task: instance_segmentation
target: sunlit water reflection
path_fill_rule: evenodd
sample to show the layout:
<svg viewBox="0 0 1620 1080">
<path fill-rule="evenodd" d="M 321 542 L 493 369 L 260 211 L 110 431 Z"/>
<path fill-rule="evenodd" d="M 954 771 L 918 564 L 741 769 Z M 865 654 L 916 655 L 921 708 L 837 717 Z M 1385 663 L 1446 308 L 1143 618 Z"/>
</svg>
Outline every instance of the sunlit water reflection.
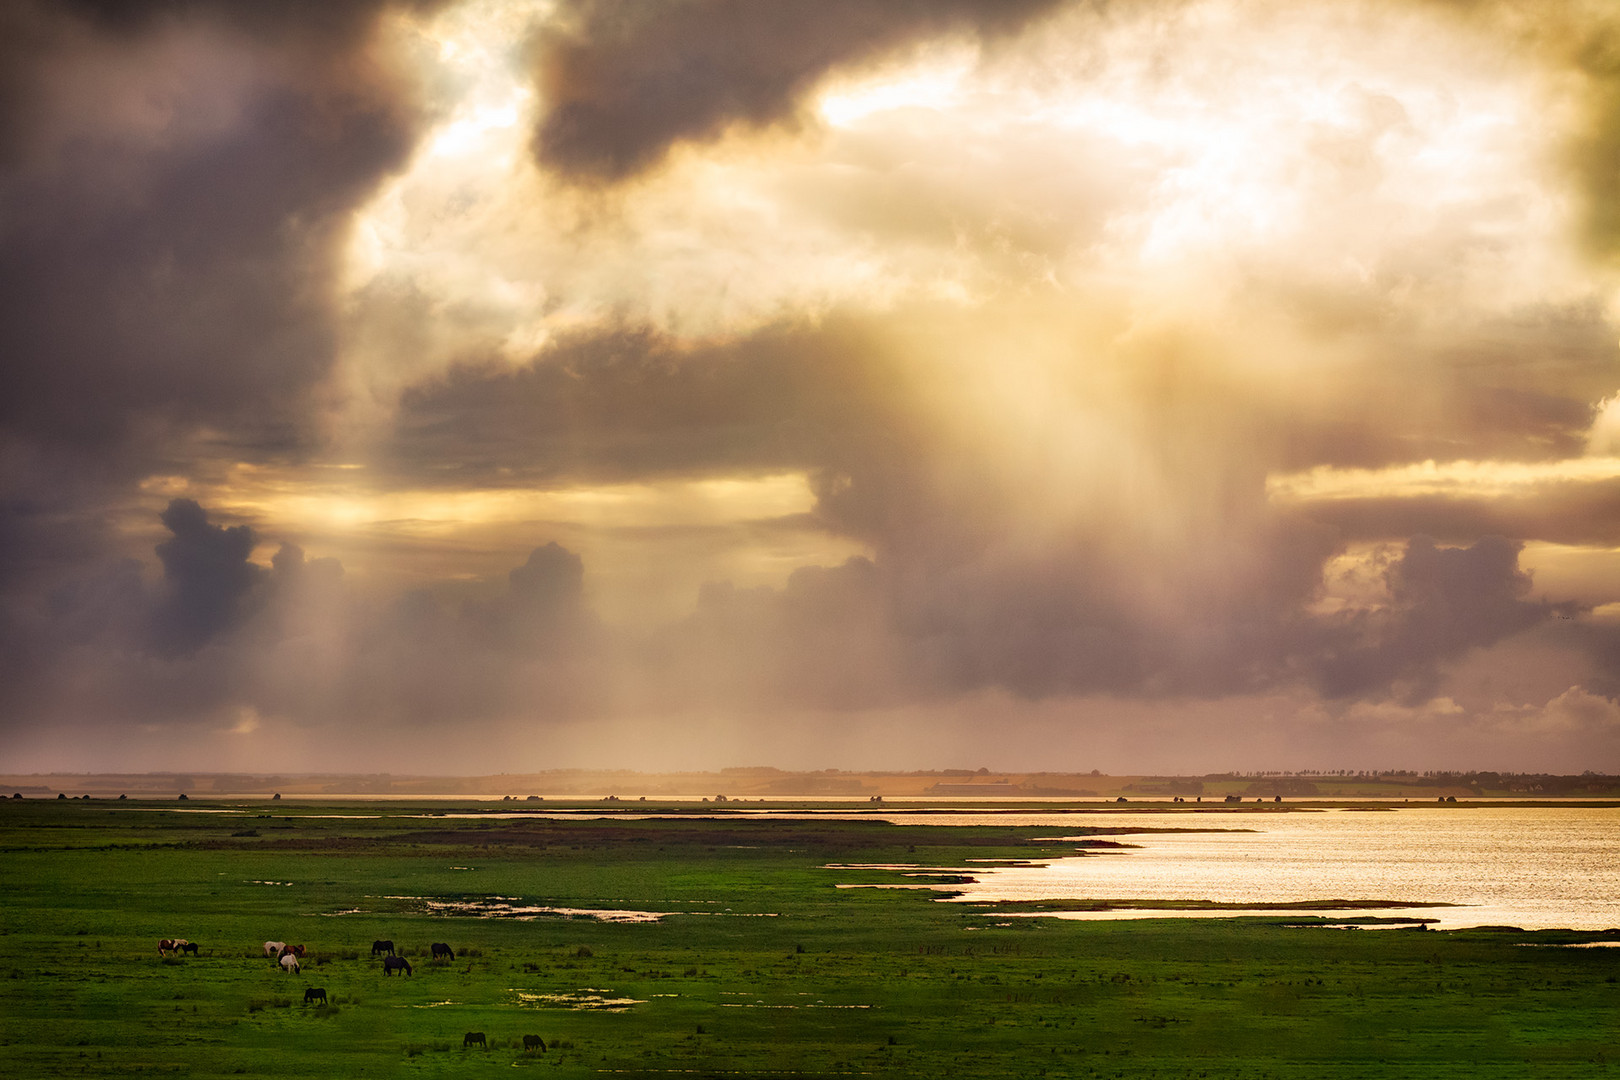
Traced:
<svg viewBox="0 0 1620 1080">
<path fill-rule="evenodd" d="M 1155 814 L 1068 817 L 1068 824 L 1156 828 L 1199 825 L 1256 830 L 1251 832 L 1145 833 L 1127 837 L 1136 849 L 1058 860 L 1041 867 L 1011 866 L 978 871 L 976 884 L 952 885 L 966 901 L 1078 899 L 1207 900 L 1238 904 L 1338 899 L 1415 901 L 1466 906 L 1370 911 L 1366 914 L 1433 918 L 1442 929 L 1486 925 L 1595 930 L 1620 927 L 1620 809 L 1587 807 L 1481 808 L 1446 807 L 1369 813 L 1341 811 L 1238 815 L 1216 819 Z M 1139 910 L 1081 917 L 1137 917 L 1158 913 Z M 1040 815 L 1042 824 L 1055 824 L 1055 815 Z"/>
</svg>

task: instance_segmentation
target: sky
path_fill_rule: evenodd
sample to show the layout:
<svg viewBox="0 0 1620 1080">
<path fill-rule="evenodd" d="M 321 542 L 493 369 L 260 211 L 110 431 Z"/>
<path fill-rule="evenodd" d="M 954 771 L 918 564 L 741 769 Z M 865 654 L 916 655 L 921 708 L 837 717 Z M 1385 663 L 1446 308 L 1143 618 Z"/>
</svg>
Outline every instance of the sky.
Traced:
<svg viewBox="0 0 1620 1080">
<path fill-rule="evenodd" d="M 774 0 L 12 0 L 0 7 L 0 762 L 7 770 L 529 772 L 561 767 L 1024 770 L 1187 773 L 1269 769 L 1620 770 L 1620 9 L 1602 0 Z"/>
</svg>

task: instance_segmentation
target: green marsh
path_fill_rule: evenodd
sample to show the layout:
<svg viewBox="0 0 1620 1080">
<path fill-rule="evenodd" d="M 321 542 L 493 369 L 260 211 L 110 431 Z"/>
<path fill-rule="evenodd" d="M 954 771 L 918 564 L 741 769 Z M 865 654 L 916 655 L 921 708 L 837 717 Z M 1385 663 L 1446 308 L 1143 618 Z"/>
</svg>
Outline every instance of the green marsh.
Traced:
<svg viewBox="0 0 1620 1080">
<path fill-rule="evenodd" d="M 830 820 L 424 817 L 444 805 L 208 803 L 242 813 L 175 813 L 174 804 L 10 800 L 0 807 L 0 1033 L 7 1076 L 496 1076 L 517 1068 L 546 1076 L 1309 1077 L 1578 1077 L 1611 1075 L 1620 1056 L 1620 949 L 1561 945 L 1620 939 L 1620 933 L 1332 929 L 1332 912 L 1279 911 L 1276 917 L 1070 922 L 938 901 L 925 890 L 836 887 L 917 883 L 890 866 L 961 867 L 971 860 L 1073 856 L 1076 844 L 1033 840 L 1030 828 Z M 262 952 L 266 939 L 307 945 L 302 974 L 283 974 Z M 390 938 L 415 968 L 412 976 L 384 977 L 369 947 Z M 158 957 L 165 936 L 199 942 L 198 956 Z M 304 1005 L 305 987 L 325 988 L 329 1005 Z M 455 961 L 430 960 L 431 942 L 451 944 Z M 462 1048 L 471 1031 L 485 1032 L 487 1048 Z M 524 1051 L 523 1035 L 540 1035 L 548 1049 Z"/>
</svg>

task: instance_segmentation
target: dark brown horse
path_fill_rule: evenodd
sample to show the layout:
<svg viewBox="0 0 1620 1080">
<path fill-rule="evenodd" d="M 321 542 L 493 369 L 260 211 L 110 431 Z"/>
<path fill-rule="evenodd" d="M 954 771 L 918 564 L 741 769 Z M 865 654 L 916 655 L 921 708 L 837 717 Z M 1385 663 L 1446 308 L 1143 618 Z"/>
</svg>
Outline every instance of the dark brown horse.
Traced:
<svg viewBox="0 0 1620 1080">
<path fill-rule="evenodd" d="M 454 960 L 455 956 L 454 952 L 448 944 L 442 943 L 433 943 L 430 947 L 432 959 L 446 958 L 450 960 Z"/>
<path fill-rule="evenodd" d="M 372 943 L 371 952 L 374 958 L 381 953 L 385 953 L 390 956 L 395 955 L 394 943 L 390 940 L 377 940 Z"/>
<path fill-rule="evenodd" d="M 523 1046 L 526 1051 L 537 1049 L 544 1052 L 546 1047 L 542 1039 L 537 1035 L 528 1034 L 523 1036 Z"/>
<path fill-rule="evenodd" d="M 469 1032 L 464 1035 L 464 1048 L 476 1044 L 487 1049 L 486 1038 L 484 1032 Z"/>
<path fill-rule="evenodd" d="M 304 1002 L 307 1006 L 311 1001 L 316 1001 L 320 1005 L 325 1006 L 328 1000 L 326 990 L 322 987 L 311 987 L 306 989 L 304 996 Z"/>
<path fill-rule="evenodd" d="M 394 956 L 384 957 L 382 969 L 385 976 L 389 976 L 396 971 L 402 971 L 406 975 L 413 975 L 413 969 L 407 960 L 402 957 Z"/>
</svg>

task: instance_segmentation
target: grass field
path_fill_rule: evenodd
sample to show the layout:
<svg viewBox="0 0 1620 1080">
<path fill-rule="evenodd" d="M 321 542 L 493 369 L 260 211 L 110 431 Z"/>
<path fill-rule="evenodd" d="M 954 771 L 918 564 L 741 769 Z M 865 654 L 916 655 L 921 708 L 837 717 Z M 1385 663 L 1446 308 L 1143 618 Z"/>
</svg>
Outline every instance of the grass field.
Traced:
<svg viewBox="0 0 1620 1080">
<path fill-rule="evenodd" d="M 836 885 L 908 883 L 893 869 L 828 869 L 835 864 L 963 865 L 964 860 L 1072 855 L 1074 845 L 1030 842 L 1028 829 L 849 821 L 436 817 L 447 805 L 199 802 L 181 814 L 174 803 L 7 800 L 0 807 L 0 1071 L 9 1076 L 499 1076 L 519 1068 L 547 1076 L 790 1076 L 1343 1078 L 1609 1077 L 1620 1054 L 1620 949 L 1556 947 L 1620 934 L 1495 931 L 1346 930 L 1307 925 L 1312 917 L 1071 922 L 940 903 L 913 889 L 838 889 Z M 307 945 L 302 974 L 284 974 L 262 952 L 266 939 Z M 385 977 L 369 947 L 390 938 L 414 966 L 414 975 Z M 157 941 L 171 936 L 200 943 L 196 957 L 158 957 Z M 450 943 L 455 961 L 430 959 L 430 942 Z M 303 1004 L 307 986 L 326 989 L 328 1005 Z M 463 1048 L 469 1031 L 484 1032 L 486 1047 Z M 547 1050 L 523 1050 L 525 1034 L 540 1035 Z"/>
</svg>

